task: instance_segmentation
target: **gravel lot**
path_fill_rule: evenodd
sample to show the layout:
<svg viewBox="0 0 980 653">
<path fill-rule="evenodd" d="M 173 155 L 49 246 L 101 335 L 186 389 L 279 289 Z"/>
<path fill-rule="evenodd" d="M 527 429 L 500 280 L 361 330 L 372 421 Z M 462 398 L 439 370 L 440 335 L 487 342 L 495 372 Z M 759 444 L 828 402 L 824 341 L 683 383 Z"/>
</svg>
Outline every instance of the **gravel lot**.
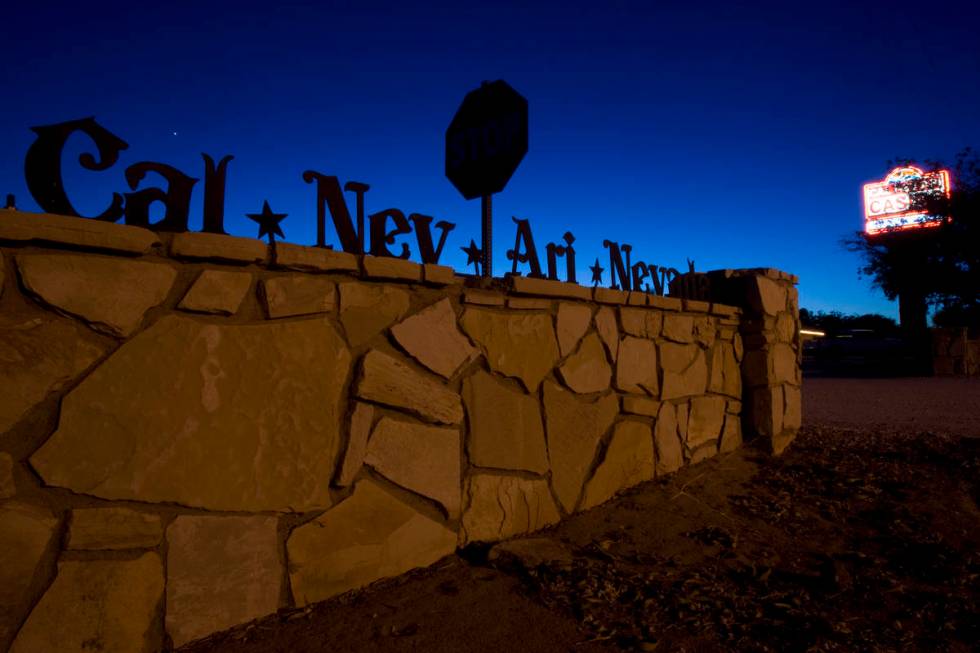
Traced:
<svg viewBox="0 0 980 653">
<path fill-rule="evenodd" d="M 805 424 L 853 427 L 884 426 L 905 430 L 942 432 L 971 437 L 980 437 L 980 379 L 924 377 L 871 379 L 855 378 L 805 378 L 803 386 L 803 418 Z"/>
</svg>

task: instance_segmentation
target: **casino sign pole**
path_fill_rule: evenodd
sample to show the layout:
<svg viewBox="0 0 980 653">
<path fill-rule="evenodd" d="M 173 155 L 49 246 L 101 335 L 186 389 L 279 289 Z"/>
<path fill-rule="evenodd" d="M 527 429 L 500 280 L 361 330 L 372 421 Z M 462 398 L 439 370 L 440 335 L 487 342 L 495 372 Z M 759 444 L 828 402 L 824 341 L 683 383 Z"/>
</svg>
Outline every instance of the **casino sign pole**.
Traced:
<svg viewBox="0 0 980 653">
<path fill-rule="evenodd" d="M 482 239 L 482 277 L 492 278 L 492 195 L 503 189 L 527 152 L 528 144 L 528 101 L 502 80 L 492 82 L 483 82 L 480 87 L 467 93 L 446 131 L 445 152 L 445 175 L 467 200 L 481 197 Z"/>
</svg>

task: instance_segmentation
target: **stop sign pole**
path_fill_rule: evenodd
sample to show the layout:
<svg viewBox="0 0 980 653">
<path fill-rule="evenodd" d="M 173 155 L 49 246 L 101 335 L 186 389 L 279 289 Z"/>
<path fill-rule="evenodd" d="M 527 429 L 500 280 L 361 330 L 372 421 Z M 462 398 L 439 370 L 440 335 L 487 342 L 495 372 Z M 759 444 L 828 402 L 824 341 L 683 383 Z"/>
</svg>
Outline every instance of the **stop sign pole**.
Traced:
<svg viewBox="0 0 980 653">
<path fill-rule="evenodd" d="M 528 146 L 528 104 L 526 99 L 501 79 L 493 82 L 483 82 L 480 87 L 467 93 L 446 131 L 445 175 L 467 200 L 481 197 L 482 277 L 492 277 L 492 194 L 502 191 L 526 153 Z"/>
</svg>

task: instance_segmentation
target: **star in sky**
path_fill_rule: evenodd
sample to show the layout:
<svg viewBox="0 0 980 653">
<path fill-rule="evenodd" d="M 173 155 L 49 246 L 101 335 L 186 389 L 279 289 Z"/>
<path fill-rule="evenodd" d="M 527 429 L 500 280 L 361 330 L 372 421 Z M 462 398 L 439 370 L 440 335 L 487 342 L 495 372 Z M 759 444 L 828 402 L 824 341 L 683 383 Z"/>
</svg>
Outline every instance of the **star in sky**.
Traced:
<svg viewBox="0 0 980 653">
<path fill-rule="evenodd" d="M 479 267 L 482 262 L 482 250 L 476 246 L 475 242 L 472 238 L 469 247 L 461 247 L 460 249 L 467 254 L 467 260 L 466 264 L 468 265 L 472 264 L 474 267 L 474 272 L 476 275 L 480 275 Z"/>
<path fill-rule="evenodd" d="M 602 274 L 604 270 L 599 264 L 599 260 L 597 257 L 594 265 L 589 267 L 592 272 L 592 282 L 595 287 L 601 282 Z"/>
<path fill-rule="evenodd" d="M 274 242 L 274 236 L 278 235 L 282 239 L 284 235 L 278 223 L 285 218 L 288 214 L 279 214 L 273 213 L 267 200 L 265 200 L 261 214 L 246 214 L 247 217 L 259 224 L 258 238 L 268 235 L 270 244 Z"/>
</svg>

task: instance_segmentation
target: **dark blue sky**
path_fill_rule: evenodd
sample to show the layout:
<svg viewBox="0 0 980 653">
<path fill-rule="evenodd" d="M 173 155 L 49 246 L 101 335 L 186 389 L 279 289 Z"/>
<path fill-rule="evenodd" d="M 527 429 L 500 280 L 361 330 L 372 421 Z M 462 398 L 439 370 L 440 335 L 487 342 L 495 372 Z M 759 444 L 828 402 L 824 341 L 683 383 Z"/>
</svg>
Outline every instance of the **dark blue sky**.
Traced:
<svg viewBox="0 0 980 653">
<path fill-rule="evenodd" d="M 690 257 L 700 269 L 771 266 L 799 274 L 802 307 L 897 315 L 897 307 L 857 277 L 858 257 L 843 250 L 838 240 L 862 227 L 861 183 L 885 176 L 885 162 L 894 157 L 949 159 L 965 145 L 980 146 L 980 10 L 975 2 L 913 3 L 667 3 L 495 3 L 486 4 L 338 3 L 40 3 L 4 10 L 4 65 L 0 72 L 0 191 L 16 193 L 20 209 L 37 210 L 23 180 L 23 158 L 35 135 L 28 128 L 91 115 L 130 145 L 114 168 L 100 173 L 80 172 L 75 164 L 85 139 L 70 142 L 65 168 L 71 198 L 83 213 L 102 211 L 113 191 L 126 192 L 123 168 L 140 160 L 161 161 L 203 180 L 201 152 L 236 155 L 228 169 L 226 229 L 253 237 L 257 227 L 242 214 L 260 211 L 263 199 L 289 216 L 282 224 L 288 241 L 312 245 L 315 239 L 315 189 L 300 178 L 306 168 L 369 184 L 367 212 L 393 207 L 456 222 L 441 262 L 465 270 L 461 246 L 480 238 L 479 201 L 465 202 L 443 175 L 444 131 L 463 96 L 483 80 L 505 79 L 530 101 L 530 150 L 505 191 L 494 198 L 495 273 L 510 269 L 503 252 L 514 245 L 511 215 L 530 219 L 542 259 L 545 245 L 571 229 L 577 239 L 579 282 L 589 282 L 587 267 L 597 256 L 609 267 L 602 239 L 631 242 L 636 260 L 684 269 Z M 191 229 L 200 229 L 203 181 L 194 188 Z M 330 227 L 327 242 L 339 243 Z"/>
</svg>

